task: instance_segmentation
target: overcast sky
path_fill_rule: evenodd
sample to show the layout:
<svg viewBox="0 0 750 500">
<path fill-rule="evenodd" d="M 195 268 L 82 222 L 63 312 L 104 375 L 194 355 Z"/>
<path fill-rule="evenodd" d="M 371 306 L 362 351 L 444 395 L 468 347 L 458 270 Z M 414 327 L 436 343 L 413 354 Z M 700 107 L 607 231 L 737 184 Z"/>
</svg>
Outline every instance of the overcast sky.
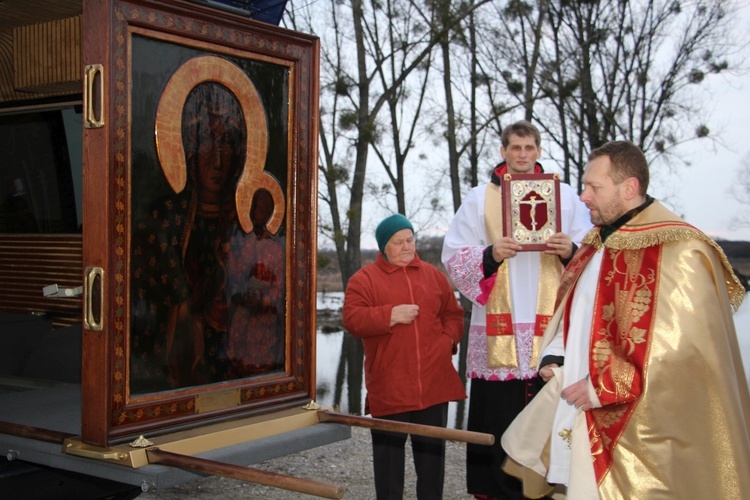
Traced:
<svg viewBox="0 0 750 500">
<path fill-rule="evenodd" d="M 727 79 L 717 79 L 711 87 L 716 101 L 710 128 L 718 132 L 726 147 L 699 142 L 683 149 L 688 152 L 685 156 L 693 165 L 681 176 L 675 176 L 674 182 L 683 188 L 678 198 L 682 205 L 682 210 L 676 207 L 678 212 L 689 222 L 715 238 L 750 241 L 750 227 L 733 227 L 730 222 L 733 214 L 740 210 L 750 211 L 750 198 L 744 207 L 730 195 L 729 190 L 743 161 L 750 153 L 750 81 L 748 74 Z M 653 194 L 658 197 L 660 193 Z"/>
</svg>

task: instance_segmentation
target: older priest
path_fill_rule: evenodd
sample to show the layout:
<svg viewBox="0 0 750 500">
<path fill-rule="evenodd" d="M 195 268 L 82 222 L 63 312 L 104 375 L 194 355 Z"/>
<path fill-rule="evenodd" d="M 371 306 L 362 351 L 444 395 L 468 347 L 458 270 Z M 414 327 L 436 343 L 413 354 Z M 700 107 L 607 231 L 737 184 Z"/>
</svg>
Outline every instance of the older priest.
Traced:
<svg viewBox="0 0 750 500">
<path fill-rule="evenodd" d="M 548 383 L 505 433 L 501 442 L 510 457 L 505 466 L 507 472 L 523 478 L 526 496 L 539 497 L 549 493 L 553 485 L 566 485 L 568 498 L 644 498 L 651 499 L 716 498 L 750 498 L 750 400 L 731 313 L 741 304 L 745 293 L 719 246 L 647 195 L 648 167 L 644 154 L 632 143 L 620 141 L 606 144 L 590 154 L 581 198 L 588 207 L 595 225 L 563 275 L 556 312 L 545 332 L 539 374 Z"/>
</svg>

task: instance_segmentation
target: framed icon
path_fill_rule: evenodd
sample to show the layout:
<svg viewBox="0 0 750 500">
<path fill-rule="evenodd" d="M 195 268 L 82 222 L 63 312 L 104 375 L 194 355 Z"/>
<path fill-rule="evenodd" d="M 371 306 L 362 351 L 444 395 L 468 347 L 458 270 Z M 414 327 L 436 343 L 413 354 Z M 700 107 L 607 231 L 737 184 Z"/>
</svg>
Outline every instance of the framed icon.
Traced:
<svg viewBox="0 0 750 500">
<path fill-rule="evenodd" d="M 85 442 L 101 444 L 175 426 L 184 427 L 208 420 L 242 417 L 300 406 L 315 398 L 315 307 L 315 279 L 317 155 L 318 38 L 258 22 L 237 23 L 234 15 L 195 5 L 189 10 L 171 8 L 168 3 L 112 0 L 111 9 L 85 9 L 91 26 L 107 22 L 112 34 L 86 43 L 86 64 L 102 68 L 103 76 L 93 75 L 90 86 L 96 91 L 91 113 L 101 116 L 85 132 L 88 206 L 84 247 L 85 267 L 99 270 L 85 294 L 92 305 L 92 326 L 84 329 L 84 376 L 94 381 L 83 394 Z"/>
</svg>

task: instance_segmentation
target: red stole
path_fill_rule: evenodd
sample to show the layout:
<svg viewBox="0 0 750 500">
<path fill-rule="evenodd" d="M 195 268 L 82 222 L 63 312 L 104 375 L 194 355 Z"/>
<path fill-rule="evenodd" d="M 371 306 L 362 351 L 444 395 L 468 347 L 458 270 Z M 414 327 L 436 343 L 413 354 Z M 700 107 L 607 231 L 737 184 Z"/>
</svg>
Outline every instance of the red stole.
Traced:
<svg viewBox="0 0 750 500">
<path fill-rule="evenodd" d="M 603 407 L 586 412 L 587 425 L 597 483 L 601 482 L 612 463 L 612 453 L 638 403 L 639 397 L 642 392 L 653 324 L 661 258 L 661 245 L 634 250 L 604 249 L 590 332 L 589 370 L 592 383 Z M 564 314 L 564 334 L 567 341 L 572 293 L 568 294 L 574 287 L 583 270 L 597 250 L 594 246 L 584 244 L 567 267 L 562 279 L 558 301 L 567 295 Z"/>
</svg>

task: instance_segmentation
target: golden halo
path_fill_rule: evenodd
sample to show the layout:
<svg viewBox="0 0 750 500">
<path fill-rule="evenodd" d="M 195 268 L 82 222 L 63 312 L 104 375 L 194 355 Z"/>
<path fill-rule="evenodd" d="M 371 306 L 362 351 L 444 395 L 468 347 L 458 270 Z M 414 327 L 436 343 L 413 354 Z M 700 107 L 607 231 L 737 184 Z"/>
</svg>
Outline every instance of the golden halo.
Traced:
<svg viewBox="0 0 750 500">
<path fill-rule="evenodd" d="M 242 175 L 238 182 L 235 197 L 235 202 L 240 225 L 247 234 L 254 228 L 250 217 L 250 208 L 255 190 L 263 188 L 270 193 L 274 202 L 273 213 L 267 225 L 267 230 L 273 234 L 278 232 L 285 213 L 285 205 L 283 192 L 277 180 L 264 169 L 268 147 L 268 126 L 264 110 L 256 88 L 250 79 L 238 66 L 223 58 L 215 56 L 200 56 L 189 60 L 177 69 L 168 81 L 157 108 L 155 128 L 156 150 L 162 169 L 172 189 L 178 194 L 185 188 L 187 177 L 186 162 L 182 139 L 182 111 L 190 91 L 200 83 L 213 82 L 222 84 L 232 91 L 239 102 L 243 112 L 247 134 L 247 153 Z"/>
</svg>

